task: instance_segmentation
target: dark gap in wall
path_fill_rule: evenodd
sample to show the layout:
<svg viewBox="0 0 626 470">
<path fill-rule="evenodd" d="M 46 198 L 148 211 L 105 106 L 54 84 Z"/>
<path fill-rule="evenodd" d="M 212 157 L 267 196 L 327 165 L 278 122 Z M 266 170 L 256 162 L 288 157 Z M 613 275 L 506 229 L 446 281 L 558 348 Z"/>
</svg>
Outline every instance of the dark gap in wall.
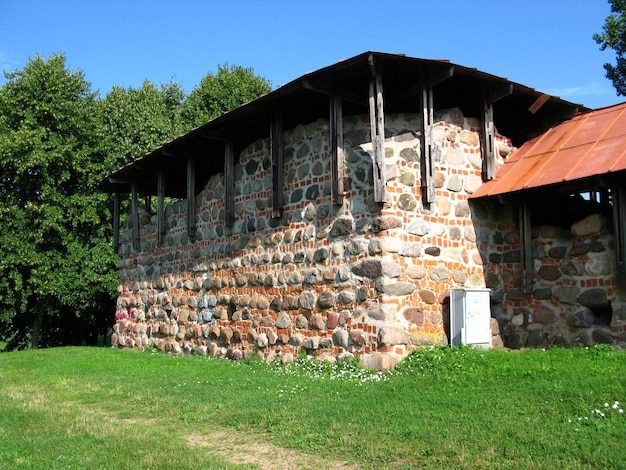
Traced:
<svg viewBox="0 0 626 470">
<path fill-rule="evenodd" d="M 590 215 L 600 213 L 605 215 L 609 221 L 612 221 L 612 207 L 607 203 L 594 196 L 594 193 L 581 187 L 579 191 L 573 191 L 565 194 L 552 190 L 538 190 L 530 193 L 529 201 L 531 213 L 531 223 L 533 227 L 545 225 L 559 226 L 569 230 L 573 224 L 581 220 Z"/>
<path fill-rule="evenodd" d="M 593 325 L 600 326 L 609 327 L 611 323 L 612 315 L 612 309 L 609 307 L 605 308 L 600 308 L 592 309 L 593 317 L 594 315 Z"/>
</svg>

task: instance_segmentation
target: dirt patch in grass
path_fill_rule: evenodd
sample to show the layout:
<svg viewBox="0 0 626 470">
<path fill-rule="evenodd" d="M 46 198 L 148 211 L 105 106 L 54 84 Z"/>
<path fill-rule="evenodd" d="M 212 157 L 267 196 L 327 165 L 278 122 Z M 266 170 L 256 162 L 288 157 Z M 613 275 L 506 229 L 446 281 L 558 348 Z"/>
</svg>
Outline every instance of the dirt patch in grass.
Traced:
<svg viewBox="0 0 626 470">
<path fill-rule="evenodd" d="M 256 434 L 227 429 L 219 429 L 207 434 L 196 433 L 186 436 L 189 445 L 206 447 L 208 452 L 233 464 L 246 465 L 257 465 L 260 469 L 269 470 L 280 468 L 289 468 L 327 470 L 339 469 L 344 470 L 358 470 L 358 466 L 346 462 L 330 460 L 319 456 L 314 456 L 291 449 L 282 448 L 263 439 Z"/>
</svg>

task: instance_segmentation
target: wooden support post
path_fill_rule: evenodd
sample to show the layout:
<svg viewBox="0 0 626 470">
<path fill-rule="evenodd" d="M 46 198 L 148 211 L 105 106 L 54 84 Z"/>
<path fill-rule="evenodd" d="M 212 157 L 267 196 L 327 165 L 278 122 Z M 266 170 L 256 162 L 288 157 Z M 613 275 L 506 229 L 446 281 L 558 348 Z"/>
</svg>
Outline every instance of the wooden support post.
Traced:
<svg viewBox="0 0 626 470">
<path fill-rule="evenodd" d="M 284 151 L 283 144 L 283 127 L 282 114 L 278 111 L 272 113 L 270 133 L 270 138 L 272 165 L 273 186 L 272 201 L 272 217 L 282 217 L 283 209 L 283 184 L 284 174 L 283 155 Z"/>
<path fill-rule="evenodd" d="M 137 184 L 134 180 L 131 184 L 131 191 L 132 195 L 131 206 L 132 232 L 132 246 L 135 251 L 139 251 L 140 242 L 139 227 L 138 204 Z"/>
<path fill-rule="evenodd" d="M 234 146 L 233 142 L 229 141 L 225 142 L 224 151 L 224 175 L 225 197 L 224 225 L 227 227 L 232 227 L 234 223 Z"/>
<path fill-rule="evenodd" d="M 375 202 L 386 202 L 387 198 L 386 191 L 386 171 L 384 151 L 385 132 L 384 131 L 384 112 L 383 99 L 382 76 L 380 68 L 377 69 L 373 56 L 369 56 L 369 62 L 371 74 L 369 89 L 369 111 L 370 117 L 371 137 L 373 148 L 373 173 Z"/>
<path fill-rule="evenodd" d="M 532 253 L 531 213 L 526 194 L 522 194 L 519 212 L 519 228 L 522 259 L 523 283 L 523 290 L 524 294 L 531 294 L 534 272 Z"/>
<path fill-rule="evenodd" d="M 434 162 L 432 148 L 432 128 L 434 124 L 434 96 L 433 87 L 439 83 L 453 76 L 455 68 L 453 65 L 435 74 L 431 75 L 427 75 L 425 71 L 422 74 L 422 83 L 421 102 L 423 126 L 423 148 L 421 154 L 421 191 L 422 203 L 429 204 L 435 202 L 436 197 L 434 175 Z"/>
<path fill-rule="evenodd" d="M 332 203 L 340 205 L 343 204 L 344 192 L 344 164 L 343 141 L 342 114 L 342 101 L 340 97 L 335 95 L 330 97 L 330 143 L 329 143 L 331 155 L 331 195 Z"/>
<path fill-rule="evenodd" d="M 499 100 L 513 93 L 513 85 L 509 84 L 503 88 L 492 93 L 486 96 L 483 101 L 483 129 L 481 135 L 482 157 L 483 157 L 482 166 L 482 177 L 484 181 L 493 179 L 495 175 L 496 146 L 495 139 L 495 129 L 493 108 L 493 104 Z"/>
<path fill-rule="evenodd" d="M 188 158 L 187 161 L 187 222 L 188 230 L 187 230 L 189 238 L 193 240 L 195 236 L 195 162 L 192 158 Z"/>
<path fill-rule="evenodd" d="M 617 284 L 618 288 L 622 289 L 626 288 L 626 188 L 618 183 L 613 190 L 613 219 L 615 241 L 616 257 L 616 270 Z"/>
<path fill-rule="evenodd" d="M 485 101 L 483 109 L 483 130 L 481 137 L 483 154 L 482 167 L 482 177 L 484 181 L 491 180 L 495 175 L 495 141 L 493 115 L 493 107 Z"/>
<path fill-rule="evenodd" d="M 165 230 L 164 201 L 165 187 L 165 178 L 162 170 L 158 171 L 157 188 L 157 225 L 158 241 L 158 245 L 162 246 L 164 242 Z"/>
<path fill-rule="evenodd" d="M 116 192 L 114 196 L 113 221 L 113 248 L 115 253 L 117 253 L 119 249 L 120 222 L 120 206 L 121 196 L 119 192 Z"/>
<path fill-rule="evenodd" d="M 429 204 L 435 202 L 436 196 L 435 192 L 434 169 L 434 163 L 432 153 L 432 129 L 434 117 L 434 104 L 432 87 L 424 87 L 422 91 L 423 146 L 421 170 L 421 192 L 422 202 Z"/>
</svg>

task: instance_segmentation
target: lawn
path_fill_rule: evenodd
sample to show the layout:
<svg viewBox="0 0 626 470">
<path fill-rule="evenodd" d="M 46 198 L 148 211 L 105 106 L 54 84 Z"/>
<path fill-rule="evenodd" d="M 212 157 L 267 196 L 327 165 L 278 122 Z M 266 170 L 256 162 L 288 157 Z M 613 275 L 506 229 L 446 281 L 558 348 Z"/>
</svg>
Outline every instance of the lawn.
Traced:
<svg viewBox="0 0 626 470">
<path fill-rule="evenodd" d="M 157 353 L 101 348 L 74 347 L 0 354 L 0 468 L 206 468 L 493 468 L 497 469 L 560 468 L 623 468 L 626 464 L 626 354 L 611 348 L 504 351 L 483 351 L 466 348 L 435 348 L 415 352 L 392 373 L 367 372 L 350 364 L 320 364 L 302 359 L 287 365 L 266 365 L 257 361 L 237 362 L 201 357 L 173 357 Z"/>
</svg>

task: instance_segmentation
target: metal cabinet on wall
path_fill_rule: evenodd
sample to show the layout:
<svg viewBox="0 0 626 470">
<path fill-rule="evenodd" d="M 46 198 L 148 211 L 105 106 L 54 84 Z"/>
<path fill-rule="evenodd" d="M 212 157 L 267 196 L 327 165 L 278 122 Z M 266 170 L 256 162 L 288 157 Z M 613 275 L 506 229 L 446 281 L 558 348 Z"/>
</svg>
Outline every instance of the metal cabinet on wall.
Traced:
<svg viewBox="0 0 626 470">
<path fill-rule="evenodd" d="M 485 348 L 491 348 L 490 318 L 491 317 L 490 306 L 490 289 L 451 289 L 450 294 L 450 346 L 472 345 Z"/>
</svg>

